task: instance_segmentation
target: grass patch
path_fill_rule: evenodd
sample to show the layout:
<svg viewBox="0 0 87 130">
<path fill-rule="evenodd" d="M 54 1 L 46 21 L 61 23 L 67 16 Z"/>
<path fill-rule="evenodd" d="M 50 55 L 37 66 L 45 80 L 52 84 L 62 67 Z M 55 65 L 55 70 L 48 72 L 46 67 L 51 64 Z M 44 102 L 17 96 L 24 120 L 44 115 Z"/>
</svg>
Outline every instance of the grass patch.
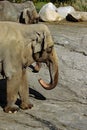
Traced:
<svg viewBox="0 0 87 130">
<path fill-rule="evenodd" d="M 76 1 L 73 5 L 76 10 L 81 11 L 86 11 L 87 13 L 87 0 L 80 0 Z"/>
<path fill-rule="evenodd" d="M 69 2 L 62 3 L 62 5 L 57 1 L 55 0 L 54 6 L 55 4 L 56 6 L 57 7 L 62 6 L 66 6 L 70 5 L 74 7 L 77 11 L 86 11 L 87 13 L 87 0 L 69 0 L 71 1 L 67 0 Z M 49 2 L 50 1 L 48 0 L 48 2 L 45 2 L 47 1 L 41 2 L 37 0 L 35 0 L 34 4 L 36 8 L 37 12 L 39 12 L 43 5 L 47 4 Z"/>
<path fill-rule="evenodd" d="M 39 12 L 43 5 L 47 4 L 47 2 L 38 2 L 34 3 L 34 4 L 36 8 L 37 12 Z"/>
</svg>

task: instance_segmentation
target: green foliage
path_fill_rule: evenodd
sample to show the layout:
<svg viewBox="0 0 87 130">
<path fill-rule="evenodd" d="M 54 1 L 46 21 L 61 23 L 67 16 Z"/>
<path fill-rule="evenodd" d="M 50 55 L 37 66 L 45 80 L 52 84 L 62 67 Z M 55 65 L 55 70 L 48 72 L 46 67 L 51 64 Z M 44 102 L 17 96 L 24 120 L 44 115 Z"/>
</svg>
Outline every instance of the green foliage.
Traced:
<svg viewBox="0 0 87 130">
<path fill-rule="evenodd" d="M 11 2 L 19 3 L 23 2 L 23 0 L 7 0 Z"/>
<path fill-rule="evenodd" d="M 39 12 L 39 11 L 43 5 L 49 2 L 50 2 L 54 3 L 57 7 L 61 6 L 65 6 L 69 5 L 73 6 L 76 10 L 81 11 L 87 11 L 87 0 L 35 0 L 35 3 L 34 3 L 38 12 Z"/>
<path fill-rule="evenodd" d="M 36 1 L 35 6 L 38 13 L 39 11 L 42 7 L 43 5 L 47 4 L 46 0 L 45 2 L 37 2 Z"/>
<path fill-rule="evenodd" d="M 83 11 L 87 11 L 87 0 L 76 0 L 76 1 L 73 5 L 76 10 Z"/>
<path fill-rule="evenodd" d="M 83 11 L 87 11 L 87 0 L 30 0 L 33 1 L 34 5 L 35 4 L 37 11 L 39 11 L 43 5 L 44 5 L 49 2 L 51 2 L 57 6 L 57 7 L 61 6 L 72 5 L 76 10 Z M 26 1 L 28 0 L 8 0 L 11 2 L 22 3 L 20 2 Z"/>
</svg>

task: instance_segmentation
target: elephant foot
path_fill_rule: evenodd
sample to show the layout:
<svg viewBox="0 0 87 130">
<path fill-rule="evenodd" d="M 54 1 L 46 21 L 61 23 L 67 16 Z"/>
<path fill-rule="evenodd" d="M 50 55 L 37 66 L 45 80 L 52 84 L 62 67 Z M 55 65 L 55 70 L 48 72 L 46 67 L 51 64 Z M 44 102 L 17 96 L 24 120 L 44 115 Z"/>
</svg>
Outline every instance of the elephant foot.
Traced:
<svg viewBox="0 0 87 130">
<path fill-rule="evenodd" d="M 31 109 L 33 106 L 33 104 L 30 104 L 22 103 L 20 107 L 22 107 L 20 108 L 24 110 L 27 109 Z"/>
<path fill-rule="evenodd" d="M 16 113 L 19 109 L 20 108 L 16 105 L 12 105 L 14 106 L 6 106 L 4 109 L 5 112 L 8 113 Z"/>
</svg>

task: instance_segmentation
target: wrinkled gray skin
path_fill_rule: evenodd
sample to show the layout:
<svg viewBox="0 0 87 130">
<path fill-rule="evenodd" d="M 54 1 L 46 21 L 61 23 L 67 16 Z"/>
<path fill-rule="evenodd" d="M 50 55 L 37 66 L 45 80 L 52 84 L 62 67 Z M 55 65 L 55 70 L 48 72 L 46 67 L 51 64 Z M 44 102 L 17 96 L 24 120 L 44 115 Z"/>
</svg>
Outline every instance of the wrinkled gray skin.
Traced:
<svg viewBox="0 0 87 130">
<path fill-rule="evenodd" d="M 25 23 L 27 22 L 29 24 L 33 23 L 37 23 L 38 20 L 36 20 L 40 18 L 39 17 L 36 10 L 34 5 L 33 2 L 29 1 L 23 3 L 17 4 L 19 3 L 12 3 L 8 1 L 0 1 L 0 21 L 12 21 L 16 22 Z M 27 9 L 26 14 L 23 18 L 22 14 L 23 12 L 24 14 L 25 10 L 26 9 Z"/>
<path fill-rule="evenodd" d="M 37 62 L 37 64 L 46 63 L 47 67 L 48 66 L 50 78 L 50 83 L 47 83 L 41 79 L 39 79 L 39 83 L 40 83 L 42 87 L 48 90 L 55 88 L 58 82 L 58 62 L 57 55 L 54 48 L 54 44 L 50 33 L 49 30 L 46 25 L 40 24 L 27 25 L 11 22 L 0 22 L 0 65 L 0 69 L 1 75 L 3 71 L 3 75 L 7 80 L 7 104 L 5 108 L 4 109 L 5 112 L 12 112 L 18 111 L 19 108 L 15 104 L 19 92 L 20 100 L 21 98 L 21 103 L 20 107 L 23 109 L 27 109 L 32 107 L 32 106 L 28 101 L 28 87 L 26 75 L 26 67 L 30 66 L 32 63 Z"/>
</svg>

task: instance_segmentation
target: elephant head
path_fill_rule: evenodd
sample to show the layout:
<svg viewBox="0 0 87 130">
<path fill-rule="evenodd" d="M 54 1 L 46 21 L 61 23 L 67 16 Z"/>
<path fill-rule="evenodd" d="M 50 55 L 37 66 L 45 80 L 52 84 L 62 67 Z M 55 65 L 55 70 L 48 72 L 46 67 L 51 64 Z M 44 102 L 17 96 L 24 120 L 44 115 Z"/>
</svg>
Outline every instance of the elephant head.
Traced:
<svg viewBox="0 0 87 130">
<path fill-rule="evenodd" d="M 21 13 L 19 19 L 20 24 L 21 23 L 28 24 L 34 24 L 39 22 L 39 16 L 36 11 L 37 10 L 33 9 L 25 8 Z"/>
<path fill-rule="evenodd" d="M 43 62 L 47 65 L 49 69 L 50 79 L 50 83 L 47 83 L 41 79 L 39 79 L 39 83 L 43 86 L 42 87 L 48 90 L 52 89 L 57 86 L 58 80 L 58 62 L 57 55 L 55 51 L 53 41 L 51 35 L 47 26 L 42 24 L 24 25 L 18 23 L 12 22 L 0 22 L 0 36 L 1 34 L 0 41 L 0 57 L 1 61 L 0 66 L 0 73 L 4 75 L 2 76 L 5 76 L 7 83 L 6 82 L 7 88 L 7 93 L 6 91 L 7 97 L 7 104 L 4 109 L 5 112 L 10 112 L 14 113 L 14 112 L 18 111 L 19 108 L 15 103 L 17 99 L 17 95 L 19 94 L 21 101 L 20 107 L 23 109 L 27 109 L 32 107 L 32 103 L 31 105 L 28 101 L 29 96 L 28 91 L 27 74 L 26 67 L 27 67 L 33 63 L 36 62 L 39 64 Z"/>
<path fill-rule="evenodd" d="M 47 67 L 48 66 L 50 77 L 50 81 L 51 82 L 47 83 L 41 79 L 38 80 L 42 87 L 46 89 L 46 90 L 50 90 L 56 87 L 56 86 L 58 82 L 58 61 L 56 51 L 55 52 L 53 41 L 51 35 L 47 35 L 46 33 L 43 33 L 39 32 L 41 33 L 36 33 L 37 36 L 36 41 L 36 42 L 34 41 L 33 45 L 32 43 L 32 47 L 33 53 L 32 53 L 34 60 L 38 63 L 36 64 L 38 69 L 40 65 L 41 68 L 40 62 L 41 64 L 41 62 L 46 63 Z"/>
</svg>

